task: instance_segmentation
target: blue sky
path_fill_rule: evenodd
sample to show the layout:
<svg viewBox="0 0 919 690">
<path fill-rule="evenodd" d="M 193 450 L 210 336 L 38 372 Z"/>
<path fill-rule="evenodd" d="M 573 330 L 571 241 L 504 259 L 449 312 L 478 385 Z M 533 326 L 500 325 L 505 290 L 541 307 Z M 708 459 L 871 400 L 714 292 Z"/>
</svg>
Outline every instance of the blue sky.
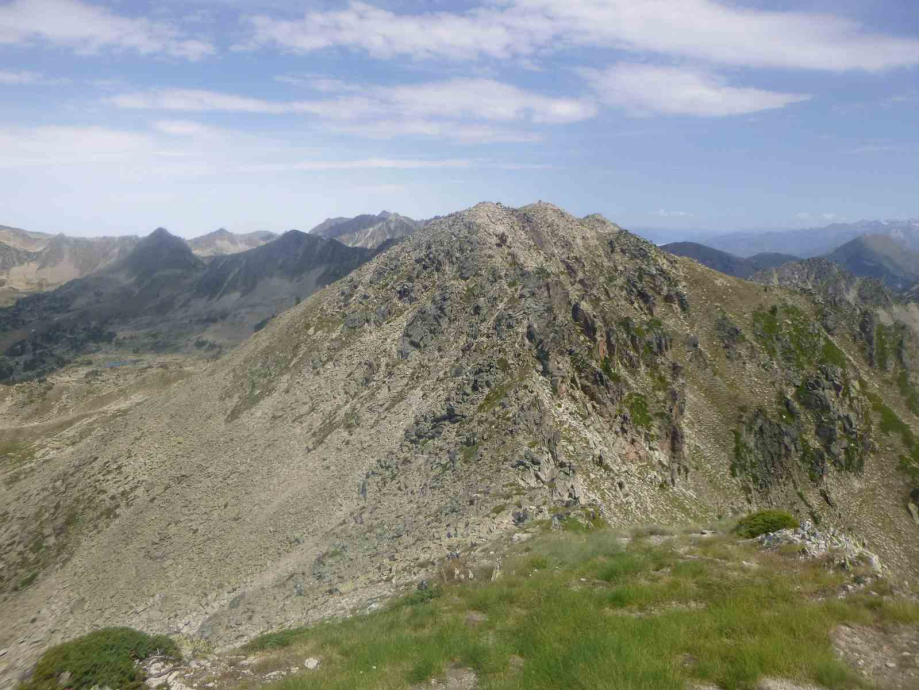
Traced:
<svg viewBox="0 0 919 690">
<path fill-rule="evenodd" d="M 0 0 L 0 224 L 75 235 L 144 234 L 160 224 L 188 238 L 224 226 L 234 231 L 307 229 L 329 216 L 393 210 L 419 218 L 448 213 L 487 199 L 517 206 L 542 198 L 579 215 L 598 212 L 627 227 L 700 228 L 714 231 L 812 226 L 859 219 L 919 217 L 919 5 L 913 0 L 427 0 L 326 1 L 212 0 L 145 2 L 134 0 Z"/>
</svg>

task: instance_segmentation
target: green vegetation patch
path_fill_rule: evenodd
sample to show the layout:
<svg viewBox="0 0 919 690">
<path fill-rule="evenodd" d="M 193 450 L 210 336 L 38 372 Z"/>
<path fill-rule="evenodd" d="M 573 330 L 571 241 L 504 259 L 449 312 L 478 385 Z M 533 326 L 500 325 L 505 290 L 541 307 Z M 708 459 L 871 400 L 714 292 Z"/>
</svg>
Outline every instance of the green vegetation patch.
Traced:
<svg viewBox="0 0 919 690">
<path fill-rule="evenodd" d="M 634 423 L 639 427 L 649 431 L 653 428 L 653 417 L 649 411 L 647 400 L 644 395 L 637 393 L 630 393 L 624 401 L 627 408 Z"/>
<path fill-rule="evenodd" d="M 847 358 L 841 349 L 830 339 L 826 338 L 821 351 L 820 362 L 826 364 L 830 364 L 845 369 L 847 364 Z"/>
<path fill-rule="evenodd" d="M 880 396 L 869 392 L 867 396 L 871 403 L 874 412 L 880 415 L 880 430 L 887 435 L 895 433 L 900 435 L 904 446 L 911 452 L 916 444 L 916 437 L 910 426 L 906 423 L 897 415 L 895 411 L 885 404 Z"/>
<path fill-rule="evenodd" d="M 105 628 L 51 648 L 42 655 L 31 678 L 19 686 L 19 690 L 61 690 L 57 680 L 63 673 L 70 673 L 69 680 L 64 687 L 78 690 L 95 686 L 132 690 L 139 690 L 143 685 L 146 675 L 137 663 L 155 655 L 179 658 L 179 651 L 175 643 L 166 636 L 153 636 L 128 628 Z"/>
<path fill-rule="evenodd" d="M 754 336 L 771 357 L 780 359 L 787 364 L 800 370 L 816 363 L 831 364 L 845 369 L 847 362 L 845 355 L 821 330 L 817 323 L 796 306 L 784 304 L 775 305 L 768 310 L 759 309 L 753 313 Z"/>
<path fill-rule="evenodd" d="M 707 683 L 726 690 L 752 690 L 765 677 L 785 678 L 836 690 L 868 687 L 833 651 L 829 632 L 839 624 L 877 625 L 895 621 L 919 622 L 919 606 L 891 598 L 889 590 L 839 599 L 834 595 L 851 575 L 778 553 L 765 553 L 726 535 L 700 539 L 684 538 L 656 545 L 645 539 L 626 543 L 611 529 L 581 534 L 551 532 L 530 539 L 520 553 L 502 560 L 501 577 L 492 582 L 487 572 L 473 580 L 431 587 L 372 614 L 258 638 L 245 648 L 247 652 L 270 650 L 293 660 L 313 655 L 323 660 L 318 669 L 285 678 L 285 690 L 420 687 L 458 667 L 474 671 L 480 687 L 496 690 L 545 690 L 576 687 L 580 690 L 679 690 Z M 743 562 L 755 561 L 760 567 L 752 572 Z"/>
<path fill-rule="evenodd" d="M 899 374 L 897 381 L 900 392 L 906 403 L 908 408 L 912 414 L 919 416 L 919 390 L 912 383 L 909 373 L 906 369 L 902 369 Z"/>
<path fill-rule="evenodd" d="M 776 510 L 765 510 L 747 515 L 738 522 L 735 531 L 744 538 L 753 538 L 763 534 L 775 532 L 784 529 L 795 529 L 799 527 L 798 521 L 789 513 Z"/>
<path fill-rule="evenodd" d="M 882 370 L 887 370 L 890 365 L 892 348 L 891 346 L 892 334 L 887 326 L 880 324 L 876 327 L 875 336 L 875 364 Z"/>
</svg>

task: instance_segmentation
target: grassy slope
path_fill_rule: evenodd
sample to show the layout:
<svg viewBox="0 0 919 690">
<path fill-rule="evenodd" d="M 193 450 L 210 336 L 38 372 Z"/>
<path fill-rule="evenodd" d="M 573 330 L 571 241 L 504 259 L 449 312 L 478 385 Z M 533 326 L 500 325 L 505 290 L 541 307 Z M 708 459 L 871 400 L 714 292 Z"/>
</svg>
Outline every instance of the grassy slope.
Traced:
<svg viewBox="0 0 919 690">
<path fill-rule="evenodd" d="M 765 676 L 814 681 L 828 688 L 869 688 L 832 651 L 829 632 L 840 623 L 884 626 L 919 622 L 919 605 L 891 598 L 889 586 L 881 580 L 844 599 L 836 598 L 841 586 L 861 574 L 829 570 L 823 563 L 802 561 L 790 553 L 765 553 L 731 535 L 625 538 L 607 529 L 584 534 L 552 533 L 538 536 L 503 564 L 501 577 L 493 582 L 487 569 L 458 584 L 450 571 L 468 569 L 460 560 L 442 570 L 441 582 L 432 590 L 416 593 L 368 616 L 260 637 L 245 648 L 282 668 L 314 655 L 323 661 L 318 670 L 288 677 L 278 685 L 285 688 L 401 688 L 443 677 L 452 666 L 473 670 L 482 688 L 595 688 L 683 690 L 692 682 L 713 682 L 723 689 L 752 688 Z"/>
</svg>

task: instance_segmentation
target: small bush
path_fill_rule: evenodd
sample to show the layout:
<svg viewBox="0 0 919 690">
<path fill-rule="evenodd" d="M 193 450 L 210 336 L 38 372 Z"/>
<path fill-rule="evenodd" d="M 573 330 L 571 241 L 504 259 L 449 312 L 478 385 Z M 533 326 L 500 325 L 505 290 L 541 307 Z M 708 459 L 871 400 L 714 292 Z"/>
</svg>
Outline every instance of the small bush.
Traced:
<svg viewBox="0 0 919 690">
<path fill-rule="evenodd" d="M 60 690 L 57 679 L 66 671 L 71 675 L 67 687 L 77 690 L 97 686 L 135 690 L 142 688 L 145 678 L 144 672 L 136 663 L 157 654 L 173 658 L 179 658 L 178 646 L 167 636 L 153 636 L 128 628 L 105 628 L 51 648 L 42 655 L 31 678 L 19 686 L 19 690 Z"/>
<path fill-rule="evenodd" d="M 800 526 L 798 522 L 790 513 L 776 510 L 766 510 L 750 514 L 740 520 L 735 530 L 739 535 L 745 538 L 753 538 L 764 534 L 778 531 L 784 529 L 794 529 Z"/>
</svg>

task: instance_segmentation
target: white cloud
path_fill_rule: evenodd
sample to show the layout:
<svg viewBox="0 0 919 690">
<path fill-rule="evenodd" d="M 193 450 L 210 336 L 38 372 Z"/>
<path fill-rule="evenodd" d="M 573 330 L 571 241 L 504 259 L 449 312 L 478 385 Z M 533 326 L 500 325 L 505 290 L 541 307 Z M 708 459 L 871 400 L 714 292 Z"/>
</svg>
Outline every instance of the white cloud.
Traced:
<svg viewBox="0 0 919 690">
<path fill-rule="evenodd" d="M 679 57 L 731 66 L 794 68 L 833 71 L 861 70 L 874 71 L 919 64 L 919 40 L 880 34 L 855 21 L 827 14 L 772 11 L 739 7 L 715 0 L 586 0 L 563 2 L 556 0 L 497 0 L 465 12 L 428 12 L 402 15 L 362 2 L 351 2 L 345 10 L 308 10 L 300 20 L 277 19 L 264 14 L 246 18 L 252 36 L 238 48 L 247 49 L 270 46 L 301 53 L 336 47 L 365 52 L 376 58 L 388 59 L 400 56 L 421 59 L 472 60 L 486 58 L 519 60 L 525 65 L 547 52 L 573 46 L 593 46 Z"/>
<path fill-rule="evenodd" d="M 303 114 L 316 116 L 337 131 L 374 138 L 390 138 L 407 135 L 446 138 L 463 143 L 532 142 L 542 139 L 538 133 L 522 129 L 521 125 L 564 124 L 592 118 L 597 112 L 596 105 L 584 100 L 548 97 L 490 79 L 455 79 L 444 81 L 384 88 L 373 86 L 322 82 L 322 89 L 336 92 L 329 97 L 312 100 L 286 101 L 271 101 L 209 91 L 171 89 L 119 94 L 107 100 L 120 108 L 184 112 L 238 112 L 268 114 Z"/>
<path fill-rule="evenodd" d="M 407 136 L 419 136 L 453 140 L 459 143 L 473 144 L 496 143 L 534 143 L 544 140 L 538 133 L 506 127 L 498 127 L 487 124 L 467 123 L 442 120 L 407 119 L 386 119 L 369 122 L 361 122 L 353 124 L 330 124 L 329 129 L 335 132 L 376 139 L 392 139 Z"/>
<path fill-rule="evenodd" d="M 14 0 L 10 4 L 0 5 L 0 44 L 23 45 L 43 43 L 71 48 L 81 54 L 91 54 L 107 49 L 132 51 L 142 55 L 162 54 L 189 60 L 197 60 L 216 52 L 208 39 L 189 37 L 171 24 L 142 17 L 121 16 L 104 7 L 74 0 Z"/>
<path fill-rule="evenodd" d="M 23 167 L 117 162 L 148 155 L 153 151 L 153 140 L 149 135 L 96 127 L 43 126 L 34 128 L 20 127 L 0 129 L 0 149 L 5 153 L 0 158 L 0 168 L 19 168 Z"/>
<path fill-rule="evenodd" d="M 659 210 L 650 212 L 650 214 L 661 217 L 672 218 L 688 218 L 693 216 L 693 214 L 689 212 L 681 211 L 670 211 L 661 209 Z"/>
<path fill-rule="evenodd" d="M 423 170 L 488 168 L 495 169 L 542 169 L 548 166 L 478 158 L 359 157 L 351 159 L 317 158 L 285 139 L 208 127 L 192 121 L 162 120 L 152 123 L 150 131 L 131 131 L 94 127 L 20 127 L 0 128 L 0 169 L 38 168 L 50 171 L 78 168 L 107 170 L 109 174 L 147 179 L 151 175 L 166 175 L 180 177 L 199 177 L 215 174 L 226 176 L 271 172 Z"/>
<path fill-rule="evenodd" d="M 27 71 L 20 71 L 16 72 L 0 70 L 0 84 L 7 85 L 29 85 L 43 82 L 43 77 L 39 74 Z"/>
<path fill-rule="evenodd" d="M 311 101 L 270 101 L 210 91 L 171 89 L 123 94 L 112 97 L 110 101 L 120 108 L 196 112 L 242 112 L 272 114 L 304 113 L 349 120 L 370 116 L 399 116 L 468 118 L 493 121 L 529 120 L 536 123 L 557 124 L 574 122 L 591 118 L 596 114 L 596 108 L 592 103 L 571 99 L 547 97 L 489 79 L 455 79 L 447 81 L 392 87 L 365 86 L 363 95 Z"/>
<path fill-rule="evenodd" d="M 284 83 L 296 86 L 307 87 L 317 91 L 327 93 L 358 92 L 365 89 L 364 85 L 350 83 L 337 79 L 318 74 L 289 74 L 276 76 L 272 79 L 279 83 Z"/>
<path fill-rule="evenodd" d="M 156 131 L 167 135 L 184 137 L 197 136 L 216 136 L 221 134 L 221 130 L 197 122 L 182 120 L 162 120 L 153 123 L 153 127 Z"/>
<path fill-rule="evenodd" d="M 718 117 L 744 114 L 779 108 L 790 104 L 808 100 L 810 96 L 803 94 L 780 93 L 751 88 L 731 87 L 721 75 L 694 68 L 661 66 L 633 63 L 620 63 L 604 70 L 586 69 L 578 70 L 591 85 L 603 102 L 611 106 L 622 108 L 636 115 L 664 114 L 669 115 L 686 115 L 702 117 Z"/>
</svg>

